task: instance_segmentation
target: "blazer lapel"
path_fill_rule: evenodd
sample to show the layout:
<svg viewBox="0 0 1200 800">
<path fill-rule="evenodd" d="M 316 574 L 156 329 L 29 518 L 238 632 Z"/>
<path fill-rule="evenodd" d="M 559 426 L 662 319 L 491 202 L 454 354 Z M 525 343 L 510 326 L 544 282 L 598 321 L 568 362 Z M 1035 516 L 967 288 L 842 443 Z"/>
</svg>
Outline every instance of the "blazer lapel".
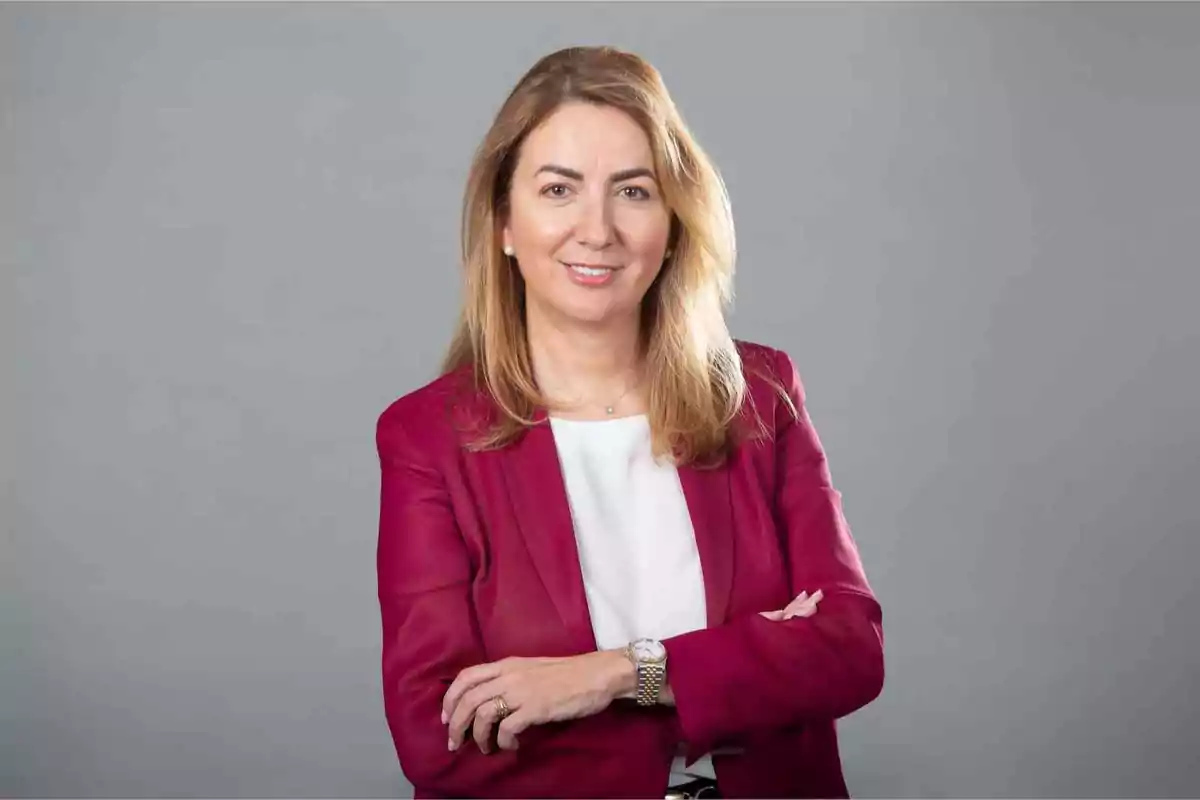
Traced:
<svg viewBox="0 0 1200 800">
<path fill-rule="evenodd" d="M 733 524 L 729 472 L 727 468 L 701 469 L 685 466 L 678 469 L 681 484 L 688 504 L 699 553 L 705 586 L 708 625 L 714 627 L 724 623 L 727 617 L 733 574 Z"/>
<path fill-rule="evenodd" d="M 590 652 L 597 648 L 587 603 L 572 517 L 552 431 L 542 415 L 538 415 L 538 424 L 529 429 L 518 441 L 504 449 L 503 473 L 518 524 L 535 567 L 570 637 L 572 645 L 579 652 Z"/>
</svg>

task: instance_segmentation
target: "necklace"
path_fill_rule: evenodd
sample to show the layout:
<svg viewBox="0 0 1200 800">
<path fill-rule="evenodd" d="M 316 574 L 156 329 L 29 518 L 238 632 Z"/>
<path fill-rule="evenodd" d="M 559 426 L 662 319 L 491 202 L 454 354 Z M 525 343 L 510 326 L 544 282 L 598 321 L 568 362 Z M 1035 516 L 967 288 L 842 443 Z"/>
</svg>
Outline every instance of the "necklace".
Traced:
<svg viewBox="0 0 1200 800">
<path fill-rule="evenodd" d="M 598 405 L 602 408 L 606 416 L 613 416 L 615 413 L 620 402 L 633 390 L 639 387 L 642 382 L 639 380 L 632 380 L 620 394 L 610 401 L 602 405 L 593 400 L 589 401 L 579 398 L 573 401 L 565 401 L 567 407 L 574 407 L 577 412 L 581 407 L 590 407 L 594 408 Z"/>
<path fill-rule="evenodd" d="M 610 416 L 614 414 L 616 405 L 623 399 L 636 384 L 630 384 L 611 404 L 604 406 L 604 408 L 606 415 Z"/>
</svg>

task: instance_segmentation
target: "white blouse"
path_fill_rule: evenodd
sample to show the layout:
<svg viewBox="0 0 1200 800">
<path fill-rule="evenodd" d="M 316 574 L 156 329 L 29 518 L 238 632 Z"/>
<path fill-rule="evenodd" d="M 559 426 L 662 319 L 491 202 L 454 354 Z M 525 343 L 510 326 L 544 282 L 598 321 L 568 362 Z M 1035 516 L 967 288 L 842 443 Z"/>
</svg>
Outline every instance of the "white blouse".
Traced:
<svg viewBox="0 0 1200 800">
<path fill-rule="evenodd" d="M 686 500 L 674 465 L 656 461 L 652 455 L 648 417 L 641 415 L 594 421 L 550 419 L 572 514 L 587 601 L 597 644 L 600 649 L 619 648 L 638 638 L 662 639 L 707 627 L 707 613 L 701 564 Z M 672 765 L 671 784 L 681 783 L 698 776 L 715 778 L 710 756 L 705 756 L 685 770 L 682 755 Z"/>
</svg>

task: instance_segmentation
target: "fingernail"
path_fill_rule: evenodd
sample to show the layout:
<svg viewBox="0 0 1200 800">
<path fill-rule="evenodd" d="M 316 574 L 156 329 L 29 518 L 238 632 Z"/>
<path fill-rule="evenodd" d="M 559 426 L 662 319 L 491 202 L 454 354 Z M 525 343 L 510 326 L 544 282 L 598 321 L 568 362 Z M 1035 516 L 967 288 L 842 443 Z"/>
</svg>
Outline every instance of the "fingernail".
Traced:
<svg viewBox="0 0 1200 800">
<path fill-rule="evenodd" d="M 453 752 L 456 748 L 455 741 L 454 743 L 453 739 L 449 739 L 448 742 L 448 750 Z"/>
<path fill-rule="evenodd" d="M 442 724 L 446 724 L 448 721 L 447 715 L 446 715 L 445 711 L 443 711 L 440 716 Z"/>
</svg>

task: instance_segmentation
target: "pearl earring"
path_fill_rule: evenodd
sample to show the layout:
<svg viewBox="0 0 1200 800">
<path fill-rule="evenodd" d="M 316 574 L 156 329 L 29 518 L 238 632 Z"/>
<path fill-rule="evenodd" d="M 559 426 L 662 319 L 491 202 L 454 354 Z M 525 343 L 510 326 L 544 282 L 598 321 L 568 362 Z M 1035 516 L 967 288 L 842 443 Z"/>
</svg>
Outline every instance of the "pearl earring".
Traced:
<svg viewBox="0 0 1200 800">
<path fill-rule="evenodd" d="M 510 246 L 506 245 L 503 249 L 504 254 L 509 257 L 513 257 L 515 250 Z"/>
</svg>

